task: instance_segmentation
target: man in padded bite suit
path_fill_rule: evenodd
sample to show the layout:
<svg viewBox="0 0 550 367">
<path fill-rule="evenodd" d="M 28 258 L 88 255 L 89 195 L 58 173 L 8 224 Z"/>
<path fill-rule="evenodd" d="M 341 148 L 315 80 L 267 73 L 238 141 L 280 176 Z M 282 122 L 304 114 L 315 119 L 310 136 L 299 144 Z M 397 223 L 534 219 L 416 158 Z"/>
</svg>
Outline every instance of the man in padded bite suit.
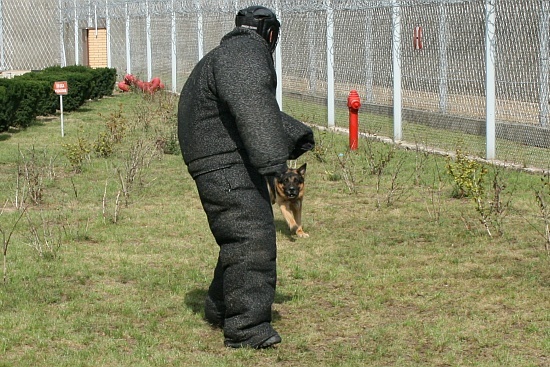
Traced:
<svg viewBox="0 0 550 367">
<path fill-rule="evenodd" d="M 276 98 L 276 76 L 273 57 L 281 25 L 272 11 L 262 6 L 251 6 L 237 12 L 235 21 L 236 27 L 222 38 L 220 44 L 201 59 L 190 75 L 181 92 L 178 114 L 178 134 L 183 157 L 188 170 L 194 180 L 213 235 L 219 247 L 219 256 L 205 303 L 205 318 L 212 324 L 223 328 L 226 346 L 237 348 L 241 347 L 262 348 L 270 347 L 281 342 L 281 338 L 271 325 L 271 308 L 274 301 L 276 282 L 276 234 L 272 207 L 266 183 L 266 177 L 279 175 L 287 170 L 287 160 L 296 158 L 314 147 L 313 132 L 308 126 L 280 111 Z"/>
</svg>

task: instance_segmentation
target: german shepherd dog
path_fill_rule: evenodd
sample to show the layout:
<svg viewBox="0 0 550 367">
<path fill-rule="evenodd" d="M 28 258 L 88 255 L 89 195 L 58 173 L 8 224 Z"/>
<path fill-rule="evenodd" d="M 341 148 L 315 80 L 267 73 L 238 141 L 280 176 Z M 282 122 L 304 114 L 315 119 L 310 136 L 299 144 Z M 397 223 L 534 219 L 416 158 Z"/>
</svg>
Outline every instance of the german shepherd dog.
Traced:
<svg viewBox="0 0 550 367">
<path fill-rule="evenodd" d="M 283 216 L 289 227 L 291 234 L 295 234 L 299 237 L 306 238 L 310 235 L 303 231 L 301 218 L 302 210 L 302 205 L 304 193 L 304 182 L 307 164 L 305 162 L 301 167 L 294 169 L 289 168 L 286 172 L 279 176 L 273 178 L 268 184 L 269 191 L 272 204 L 278 204 Z"/>
</svg>

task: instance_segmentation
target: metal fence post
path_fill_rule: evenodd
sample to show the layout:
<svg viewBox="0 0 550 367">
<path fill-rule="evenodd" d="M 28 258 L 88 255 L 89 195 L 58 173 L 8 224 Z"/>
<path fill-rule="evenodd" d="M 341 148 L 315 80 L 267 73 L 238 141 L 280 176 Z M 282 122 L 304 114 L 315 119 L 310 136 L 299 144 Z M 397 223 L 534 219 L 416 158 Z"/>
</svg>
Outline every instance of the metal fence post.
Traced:
<svg viewBox="0 0 550 367">
<path fill-rule="evenodd" d="M 334 77 L 334 50 L 333 46 L 334 28 L 334 18 L 331 0 L 325 0 L 326 12 L 326 43 L 327 65 L 327 89 L 328 127 L 335 127 L 335 100 Z"/>
<path fill-rule="evenodd" d="M 74 38 L 75 48 L 74 52 L 75 58 L 75 64 L 78 65 L 80 64 L 80 55 L 79 50 L 80 52 L 79 39 L 79 30 L 78 15 L 77 0 L 73 0 L 74 12 L 74 22 L 73 26 L 74 30 Z"/>
<path fill-rule="evenodd" d="M 131 74 L 131 65 L 130 32 L 130 16 L 128 8 L 128 2 L 125 2 L 125 29 L 126 51 L 126 72 L 127 74 Z"/>
<path fill-rule="evenodd" d="M 60 45 L 59 43 L 60 49 L 60 64 L 63 68 L 67 65 L 66 58 L 65 50 L 64 37 L 64 20 L 63 13 L 62 0 L 59 0 L 58 4 L 59 8 L 59 27 Z"/>
<path fill-rule="evenodd" d="M 392 54 L 393 76 L 393 105 L 394 141 L 402 141 L 402 84 L 401 55 L 401 10 L 397 0 L 392 0 L 392 27 L 393 31 L 392 40 Z"/>
<path fill-rule="evenodd" d="M 195 2 L 197 10 L 197 29 L 198 51 L 198 60 L 202 60 L 204 53 L 203 32 L 203 20 L 202 11 L 201 7 L 200 0 L 196 0 Z"/>
<path fill-rule="evenodd" d="M 146 9 L 146 36 L 147 68 L 148 81 L 152 80 L 152 57 L 151 34 L 151 17 L 149 9 L 149 1 L 147 0 L 145 1 Z"/>
<path fill-rule="evenodd" d="M 172 57 L 171 56 L 172 89 L 171 87 L 172 92 L 177 93 L 177 38 L 176 21 L 175 0 L 172 0 L 171 5 L 171 45 Z"/>
<path fill-rule="evenodd" d="M 540 107 L 539 118 L 539 122 L 541 126 L 547 126 L 550 112 L 550 94 L 549 77 L 550 73 L 549 36 L 550 29 L 549 25 L 550 21 L 550 4 L 548 0 L 543 0 L 541 4 L 540 27 L 540 73 L 539 77 L 540 81 L 540 98 L 539 103 Z"/>
<path fill-rule="evenodd" d="M 282 109 L 283 105 L 283 100 L 282 95 L 283 97 L 282 74 L 282 62 L 281 41 L 282 39 L 281 34 L 279 34 L 278 43 L 276 47 L 275 54 L 275 59 L 276 63 L 275 65 L 276 69 L 277 81 L 276 98 L 280 108 Z M 276 1 L 275 6 L 275 13 L 278 19 L 283 23 L 281 17 L 279 6 L 279 1 Z M 280 32 L 283 32 L 282 28 Z"/>
<path fill-rule="evenodd" d="M 105 5 L 106 27 L 106 33 L 107 41 L 106 39 L 107 45 L 106 44 L 107 49 L 107 67 L 111 68 L 112 66 L 111 44 L 111 22 L 109 10 L 109 0 L 105 0 Z"/>
<path fill-rule="evenodd" d="M 440 6 L 439 37 L 439 46 L 440 68 L 439 95 L 439 109 L 442 113 L 447 111 L 448 76 L 447 43 L 447 8 L 445 3 L 441 3 Z"/>
<path fill-rule="evenodd" d="M 494 0 L 486 0 L 486 12 L 485 16 L 486 22 L 486 37 L 485 41 L 486 45 L 486 159 L 491 160 L 495 159 L 496 155 L 496 82 L 496 38 L 495 27 L 496 13 Z"/>
</svg>

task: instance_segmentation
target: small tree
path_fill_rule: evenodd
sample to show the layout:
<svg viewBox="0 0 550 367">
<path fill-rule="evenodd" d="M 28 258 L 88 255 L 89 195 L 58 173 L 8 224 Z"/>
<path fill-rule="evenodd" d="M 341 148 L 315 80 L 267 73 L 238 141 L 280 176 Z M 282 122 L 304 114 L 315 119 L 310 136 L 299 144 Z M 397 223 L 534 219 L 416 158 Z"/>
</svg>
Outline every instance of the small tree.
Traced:
<svg viewBox="0 0 550 367">
<path fill-rule="evenodd" d="M 8 230 L 0 225 L 0 233 L 2 236 L 3 268 L 3 281 L 5 285 L 7 278 L 7 253 L 12 234 L 13 234 L 19 222 L 23 216 L 27 208 L 24 208 L 20 213 L 12 227 Z M 4 213 L 4 209 L 5 211 L 6 203 L 0 212 L 0 218 Z"/>
</svg>

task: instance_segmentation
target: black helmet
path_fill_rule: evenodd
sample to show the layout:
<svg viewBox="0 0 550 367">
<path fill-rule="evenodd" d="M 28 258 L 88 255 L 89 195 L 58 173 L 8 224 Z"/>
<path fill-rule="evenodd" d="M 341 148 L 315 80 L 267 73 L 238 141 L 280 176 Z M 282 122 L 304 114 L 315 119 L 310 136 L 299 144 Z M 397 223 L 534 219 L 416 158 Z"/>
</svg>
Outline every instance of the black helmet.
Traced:
<svg viewBox="0 0 550 367">
<path fill-rule="evenodd" d="M 236 27 L 243 27 L 255 30 L 260 35 L 268 42 L 271 52 L 273 52 L 277 44 L 279 34 L 280 24 L 273 12 L 267 8 L 262 6 L 251 6 L 238 11 L 235 20 Z"/>
</svg>

